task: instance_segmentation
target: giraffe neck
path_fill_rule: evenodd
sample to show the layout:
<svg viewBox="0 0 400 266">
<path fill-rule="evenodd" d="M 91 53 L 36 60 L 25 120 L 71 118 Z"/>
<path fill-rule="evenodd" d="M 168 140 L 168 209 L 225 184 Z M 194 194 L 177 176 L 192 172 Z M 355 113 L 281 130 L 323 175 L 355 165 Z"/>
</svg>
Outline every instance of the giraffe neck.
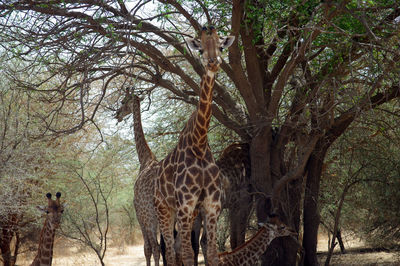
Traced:
<svg viewBox="0 0 400 266">
<path fill-rule="evenodd" d="M 32 266 L 49 266 L 52 264 L 53 248 L 54 239 L 55 233 L 55 228 L 51 225 L 49 220 L 47 219 L 46 218 L 43 228 L 41 232 L 38 250 L 37 254 L 34 260 L 31 265 Z"/>
<path fill-rule="evenodd" d="M 242 245 L 230 252 L 225 252 L 219 254 L 220 265 L 225 265 L 223 266 L 232 265 L 237 265 L 241 266 L 248 265 L 256 265 L 261 255 L 265 252 L 267 248 L 274 238 L 274 237 L 270 230 L 267 230 L 264 226 L 248 241 Z"/>
<path fill-rule="evenodd" d="M 196 146 L 195 152 L 197 153 L 196 156 L 203 157 L 206 150 L 208 141 L 207 136 L 209 126 L 211 118 L 211 108 L 212 104 L 213 88 L 215 80 L 215 73 L 211 71 L 207 70 L 202 78 L 201 85 L 200 97 L 197 109 L 194 113 L 193 121 L 193 125 L 190 130 L 189 135 L 192 139 L 193 146 Z"/>
<path fill-rule="evenodd" d="M 133 95 L 132 111 L 134 119 L 134 135 L 136 148 L 138 155 L 139 160 L 141 167 L 141 169 L 146 166 L 149 162 L 156 160 L 155 156 L 152 152 L 147 143 L 145 138 L 142 126 L 141 118 L 140 103 L 140 98 L 135 95 Z"/>
</svg>

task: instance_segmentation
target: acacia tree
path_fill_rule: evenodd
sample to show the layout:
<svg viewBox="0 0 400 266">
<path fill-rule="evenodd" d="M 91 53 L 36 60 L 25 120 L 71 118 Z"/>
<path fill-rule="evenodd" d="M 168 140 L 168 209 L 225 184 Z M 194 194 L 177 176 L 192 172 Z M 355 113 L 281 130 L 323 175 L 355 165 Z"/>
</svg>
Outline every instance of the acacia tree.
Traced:
<svg viewBox="0 0 400 266">
<path fill-rule="evenodd" d="M 300 220 L 301 179 L 307 175 L 304 208 L 304 235 L 303 242 L 306 253 L 305 263 L 316 265 L 316 240 L 319 221 L 317 205 L 322 165 L 328 148 L 360 114 L 399 96 L 399 8 L 395 0 L 373 1 L 340 0 L 334 1 L 266 0 L 254 1 L 177 1 L 169 0 L 128 2 L 107 0 L 2 1 L 0 5 L 2 20 L 0 38 L 10 57 L 20 57 L 34 66 L 41 65 L 40 71 L 29 73 L 36 78 L 30 82 L 20 82 L 20 87 L 37 92 L 37 96 L 54 104 L 54 111 L 39 115 L 47 123 L 46 132 L 61 133 L 77 131 L 88 123 L 95 123 L 96 115 L 107 98 L 123 94 L 123 87 L 135 85 L 152 91 L 167 90 L 171 97 L 196 105 L 199 88 L 199 79 L 204 71 L 197 56 L 187 49 L 182 38 L 200 31 L 202 24 L 214 24 L 220 31 L 233 34 L 236 38 L 221 66 L 215 87 L 213 115 L 222 124 L 236 133 L 241 140 L 250 144 L 252 186 L 256 197 L 257 220 L 265 220 L 271 211 L 279 212 L 285 221 L 298 229 Z M 269 263 L 293 264 L 297 247 L 287 241 L 273 245 L 278 250 L 279 258 L 270 257 Z M 72 128 L 58 123 L 57 117 L 66 112 L 71 115 Z M 17 81 L 21 72 L 30 72 L 30 67 L 9 74 Z M 76 102 L 76 108 L 65 111 L 63 107 L 65 102 Z M 42 85 L 51 83 L 53 88 L 45 89 Z"/>
</svg>

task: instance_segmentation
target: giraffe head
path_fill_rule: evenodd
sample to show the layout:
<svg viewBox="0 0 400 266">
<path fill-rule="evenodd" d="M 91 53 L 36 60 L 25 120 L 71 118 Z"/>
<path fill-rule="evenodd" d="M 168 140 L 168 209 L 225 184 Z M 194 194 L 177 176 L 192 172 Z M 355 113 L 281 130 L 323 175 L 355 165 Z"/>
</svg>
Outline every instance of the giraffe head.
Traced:
<svg viewBox="0 0 400 266">
<path fill-rule="evenodd" d="M 56 194 L 56 198 L 54 201 L 52 198 L 52 194 L 47 192 L 46 196 L 48 200 L 48 202 L 47 206 L 37 206 L 38 209 L 46 214 L 47 219 L 52 229 L 57 229 L 60 223 L 62 214 L 64 210 L 64 205 L 60 203 L 61 192 L 57 192 Z"/>
<path fill-rule="evenodd" d="M 299 235 L 291 228 L 285 224 L 281 221 L 278 215 L 273 213 L 274 214 L 270 214 L 268 218 L 267 223 L 260 224 L 261 226 L 265 226 L 266 227 L 274 232 L 274 236 L 277 237 L 289 236 L 295 238 Z"/>
<path fill-rule="evenodd" d="M 132 101 L 134 97 L 129 88 L 128 87 L 125 91 L 125 96 L 122 100 L 121 103 L 121 107 L 117 110 L 115 114 L 115 118 L 120 122 L 122 121 L 124 117 L 132 113 Z"/>
<path fill-rule="evenodd" d="M 235 39 L 235 36 L 219 37 L 214 26 L 207 27 L 203 27 L 201 33 L 200 40 L 195 39 L 191 38 L 186 40 L 189 47 L 194 50 L 198 50 L 201 55 L 201 60 L 203 65 L 207 71 L 217 72 L 222 61 L 221 58 L 222 49 L 230 47 Z"/>
</svg>

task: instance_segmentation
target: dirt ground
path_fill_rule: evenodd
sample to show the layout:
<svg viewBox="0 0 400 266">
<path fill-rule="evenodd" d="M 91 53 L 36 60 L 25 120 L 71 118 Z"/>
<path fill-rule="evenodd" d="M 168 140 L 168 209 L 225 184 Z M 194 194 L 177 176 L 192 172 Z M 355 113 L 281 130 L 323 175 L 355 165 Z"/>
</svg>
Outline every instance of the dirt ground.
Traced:
<svg viewBox="0 0 400 266">
<path fill-rule="evenodd" d="M 366 265 L 370 266 L 375 265 L 379 266 L 384 265 L 389 266 L 400 265 L 400 252 L 370 252 L 366 253 L 354 252 L 351 250 L 358 250 L 366 245 L 356 239 L 350 239 L 345 242 L 349 254 L 341 255 L 336 252 L 331 261 L 331 265 L 343 266 L 352 265 Z M 93 252 L 88 250 L 82 250 L 75 247 L 71 247 L 72 243 L 63 239 L 58 239 L 55 244 L 53 259 L 53 266 L 70 266 L 74 265 L 89 266 L 95 266 L 100 265 L 99 261 Z M 142 245 L 128 246 L 126 245 L 121 247 L 110 247 L 106 253 L 105 264 L 108 266 L 116 265 L 121 266 L 145 266 L 146 264 Z M 325 236 L 319 236 L 318 251 L 323 253 L 327 251 L 327 246 L 328 238 Z M 31 263 L 34 253 L 24 256 L 20 256 L 16 264 L 23 266 Z M 320 254 L 319 259 L 322 266 L 325 261 L 326 255 Z M 200 265 L 204 265 L 203 258 L 200 256 Z"/>
</svg>

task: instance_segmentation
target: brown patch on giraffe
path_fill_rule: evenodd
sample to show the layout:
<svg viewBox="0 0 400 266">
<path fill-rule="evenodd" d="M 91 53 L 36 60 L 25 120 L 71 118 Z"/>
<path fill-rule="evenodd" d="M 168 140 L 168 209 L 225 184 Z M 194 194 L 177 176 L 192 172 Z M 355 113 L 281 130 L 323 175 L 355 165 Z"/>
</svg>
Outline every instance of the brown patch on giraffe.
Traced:
<svg viewBox="0 0 400 266">
<path fill-rule="evenodd" d="M 185 192 L 185 194 L 190 192 L 188 188 L 186 187 L 188 186 L 183 186 L 182 189 L 181 189 L 184 194 Z"/>
<path fill-rule="evenodd" d="M 204 185 L 207 186 L 209 185 L 207 184 L 210 184 L 212 180 L 210 176 L 211 175 L 206 174 L 208 175 L 205 175 L 204 180 Z"/>
<path fill-rule="evenodd" d="M 190 204 L 189 201 L 192 197 L 191 195 L 187 194 L 184 195 L 185 201 L 188 203 L 185 203 L 189 205 Z"/>
<path fill-rule="evenodd" d="M 197 120 L 197 121 L 200 125 L 204 125 L 205 123 L 205 119 L 202 114 L 199 114 Z"/>
<path fill-rule="evenodd" d="M 214 193 L 214 192 L 218 190 L 216 186 L 212 183 L 208 186 L 207 191 L 209 195 L 210 195 Z M 219 193 L 218 191 L 217 193 Z"/>
<path fill-rule="evenodd" d="M 182 163 L 184 160 L 184 152 L 180 152 L 178 156 L 178 163 Z M 180 172 L 179 169 L 178 172 Z"/>
<path fill-rule="evenodd" d="M 194 153 L 197 157 L 201 157 L 202 155 L 202 153 L 198 146 L 194 146 L 192 147 L 193 155 Z M 187 160 L 186 163 L 187 164 L 188 164 Z"/>
<path fill-rule="evenodd" d="M 197 194 L 197 193 L 199 190 L 200 189 L 196 186 L 195 186 L 191 188 L 190 191 L 190 192 L 192 195 Z"/>
<path fill-rule="evenodd" d="M 190 187 L 191 186 L 194 184 L 194 181 L 192 176 L 186 176 L 186 178 L 185 182 L 186 180 L 185 184 Z"/>
<path fill-rule="evenodd" d="M 185 168 L 185 166 L 183 162 L 184 159 L 182 155 L 182 161 L 179 161 L 180 163 L 177 168 L 177 173 L 182 173 Z"/>
<path fill-rule="evenodd" d="M 171 192 L 172 194 L 174 190 L 174 186 L 170 183 L 169 183 L 166 185 L 167 189 L 167 192 L 170 196 Z"/>
<path fill-rule="evenodd" d="M 209 168 L 208 170 L 212 177 L 213 175 L 214 177 L 218 175 L 219 171 L 219 167 L 216 165 L 214 165 L 210 167 Z"/>
<path fill-rule="evenodd" d="M 180 205 L 182 205 L 184 202 L 183 197 L 184 197 L 183 193 L 182 193 L 179 191 L 176 192 L 177 198 L 177 199 Z"/>
<path fill-rule="evenodd" d="M 191 137 L 189 136 L 187 136 L 187 146 L 189 146 L 193 145 L 193 141 Z"/>
<path fill-rule="evenodd" d="M 175 182 L 175 187 L 181 187 L 184 183 L 185 178 L 184 174 L 181 174 L 177 176 Z"/>
<path fill-rule="evenodd" d="M 200 114 L 201 113 L 206 115 L 203 115 L 207 118 L 209 117 L 209 113 L 207 116 L 207 110 L 211 109 L 206 106 L 208 105 L 202 104 L 201 99 L 200 102 L 201 103 L 199 107 Z"/>
<path fill-rule="evenodd" d="M 211 116 L 211 108 L 207 108 L 207 109 L 204 113 L 206 118 L 212 117 Z"/>
</svg>

